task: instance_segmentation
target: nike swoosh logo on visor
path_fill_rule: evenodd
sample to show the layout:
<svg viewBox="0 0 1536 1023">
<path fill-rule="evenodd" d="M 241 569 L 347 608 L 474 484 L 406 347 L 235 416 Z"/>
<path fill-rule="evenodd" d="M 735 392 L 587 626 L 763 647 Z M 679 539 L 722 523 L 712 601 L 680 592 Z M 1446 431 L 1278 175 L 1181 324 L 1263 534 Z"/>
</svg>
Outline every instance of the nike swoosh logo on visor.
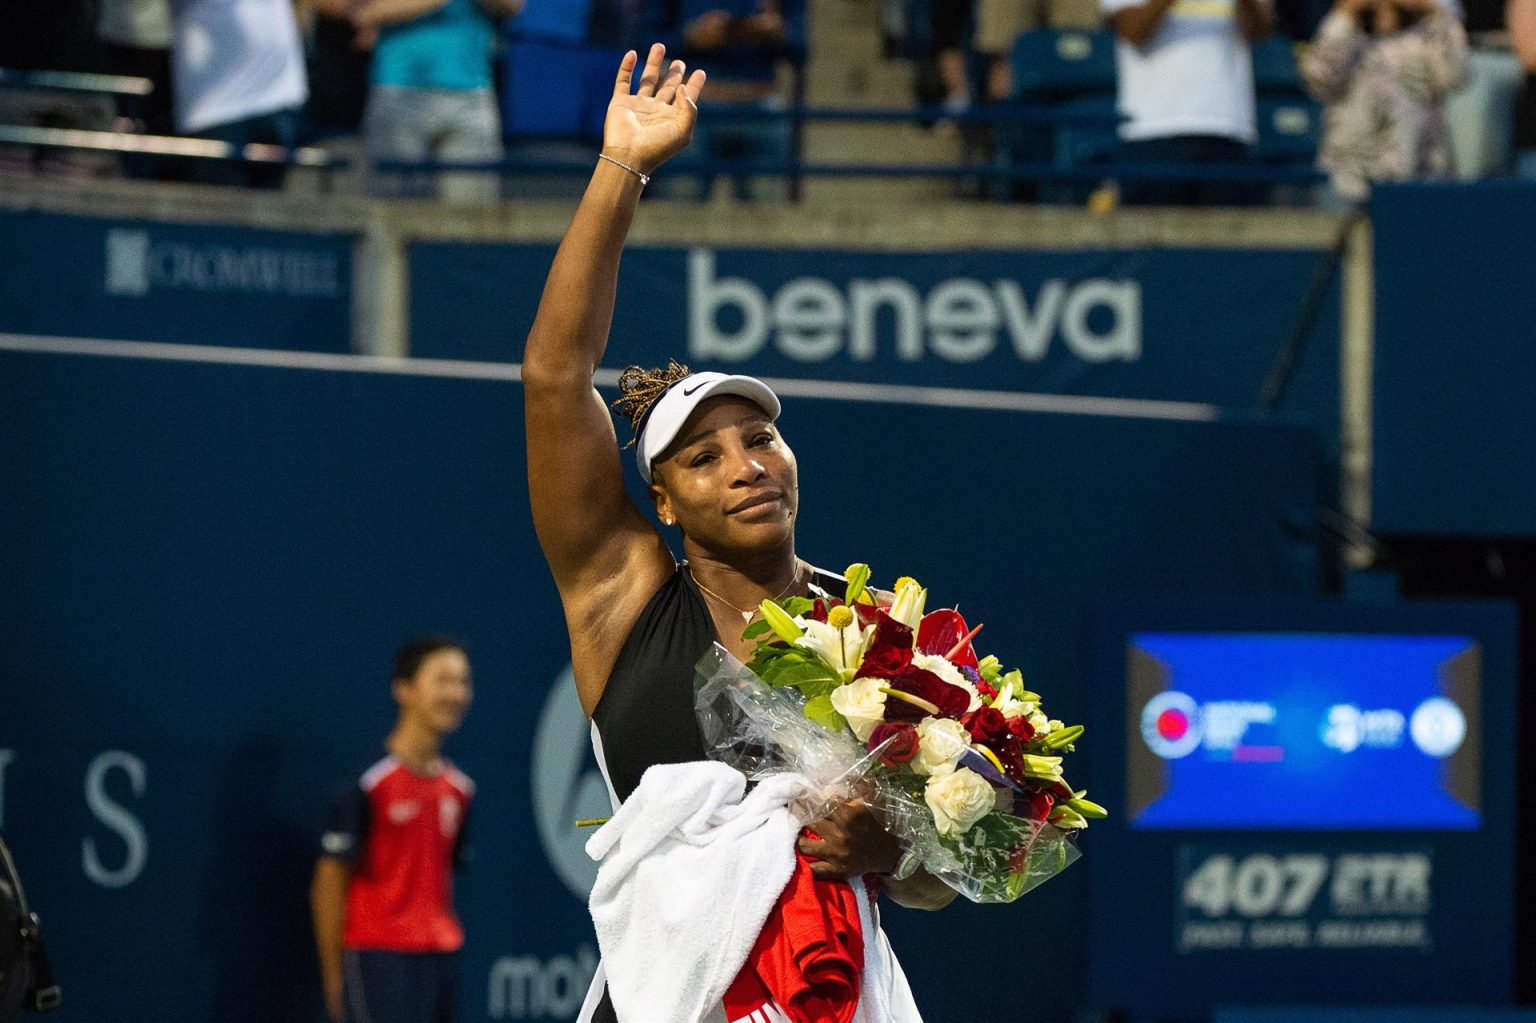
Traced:
<svg viewBox="0 0 1536 1023">
<path fill-rule="evenodd" d="M 685 388 L 683 391 L 684 397 L 689 396 L 696 391 L 709 383 L 705 382 L 694 386 L 693 388 Z"/>
</svg>

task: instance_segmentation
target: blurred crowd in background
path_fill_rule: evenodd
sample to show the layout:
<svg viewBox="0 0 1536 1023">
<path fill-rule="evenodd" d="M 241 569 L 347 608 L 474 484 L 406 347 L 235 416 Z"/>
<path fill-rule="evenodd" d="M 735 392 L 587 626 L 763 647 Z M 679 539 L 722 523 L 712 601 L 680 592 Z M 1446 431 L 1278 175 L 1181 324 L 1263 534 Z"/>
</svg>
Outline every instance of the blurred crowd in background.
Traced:
<svg viewBox="0 0 1536 1023">
<path fill-rule="evenodd" d="M 657 41 L 710 74 L 707 104 L 690 157 L 699 173 L 672 175 L 652 190 L 668 198 L 705 199 L 720 176 L 737 200 L 782 201 L 805 166 L 805 130 L 841 104 L 870 104 L 869 96 L 805 96 L 808 70 L 847 59 L 839 52 L 817 52 L 805 0 L 49 0 L 15 0 L 0 18 L 0 171 L 191 180 L 250 187 L 280 187 L 288 164 L 281 157 L 255 162 L 83 147 L 5 133 L 14 128 L 72 129 L 279 146 L 278 155 L 310 146 L 365 170 L 357 178 L 369 194 L 481 203 L 520 196 L 518 164 L 580 159 L 599 138 L 603 100 L 618 53 Z M 1340 208 L 1368 198 L 1370 181 L 1536 174 L 1536 0 L 1302 0 L 863 0 L 849 5 L 908 89 L 874 99 L 932 133 L 939 163 L 986 172 L 971 193 L 988 199 L 1094 202 L 1109 178 L 1121 203 L 1246 205 L 1279 199 Z M 42 87 L 37 71 L 109 74 L 149 83 L 147 93 L 107 86 Z M 849 150 L 839 162 L 857 164 L 871 155 Z"/>
</svg>

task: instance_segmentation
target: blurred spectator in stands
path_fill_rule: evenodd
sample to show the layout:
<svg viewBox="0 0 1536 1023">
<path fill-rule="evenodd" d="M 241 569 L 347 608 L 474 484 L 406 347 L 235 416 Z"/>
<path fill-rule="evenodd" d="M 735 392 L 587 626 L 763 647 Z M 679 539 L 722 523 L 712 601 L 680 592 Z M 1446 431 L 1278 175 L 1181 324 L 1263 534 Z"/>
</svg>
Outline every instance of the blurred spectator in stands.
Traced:
<svg viewBox="0 0 1536 1023">
<path fill-rule="evenodd" d="M 376 32 L 364 131 L 369 162 L 492 164 L 502 159 L 503 150 L 492 77 L 496 20 L 520 12 L 524 0 L 363 0 L 352 7 L 352 20 L 365 40 Z M 374 194 L 418 198 L 435 197 L 452 202 L 492 202 L 499 196 L 499 175 L 492 171 L 427 173 L 375 168 L 370 187 Z"/>
<path fill-rule="evenodd" d="M 304 26 L 309 66 L 311 70 L 309 103 L 306 111 L 307 133 L 310 138 L 360 134 L 368 93 L 368 79 L 375 33 L 359 31 L 351 19 L 352 0 L 300 0 L 308 24 Z"/>
<path fill-rule="evenodd" d="M 986 63 L 986 92 L 988 101 L 998 102 L 1009 99 L 1014 91 L 1011 56 L 1014 40 L 1021 32 L 1044 27 L 1059 29 L 1097 29 L 1102 23 L 1096 0 L 977 0 L 975 47 Z"/>
<path fill-rule="evenodd" d="M 940 103 L 947 113 L 962 114 L 972 105 L 967 53 L 970 48 L 973 29 L 973 0 L 929 0 L 931 63 L 937 74 L 937 83 L 941 91 Z"/>
<path fill-rule="evenodd" d="M 691 150 L 699 159 L 717 162 L 787 162 L 794 156 L 790 120 L 780 115 L 789 107 L 778 78 L 782 62 L 803 58 L 806 14 L 802 0 L 652 0 L 651 21 L 641 31 L 646 40 L 658 39 L 692 67 L 703 67 L 709 76 L 705 113 L 696 124 Z M 734 198 L 744 201 L 781 201 L 788 197 L 788 179 L 782 175 L 730 174 Z M 662 181 L 662 193 L 670 197 L 708 199 L 716 176 L 711 172 L 689 177 L 676 173 Z M 730 116 L 730 106 L 739 107 L 743 116 Z"/>
<path fill-rule="evenodd" d="M 1461 23 L 1440 0 L 1338 0 L 1301 62 L 1300 69 L 1308 89 L 1327 106 L 1319 165 L 1328 172 L 1332 195 L 1324 199 L 1325 206 L 1365 200 L 1372 181 L 1407 181 L 1448 177 L 1450 167 L 1444 115 L 1444 99 L 1465 79 L 1468 41 Z"/>
<path fill-rule="evenodd" d="M 1121 126 L 1122 154 L 1129 161 L 1230 165 L 1244 160 L 1257 135 L 1250 45 L 1270 35 L 1274 15 L 1267 0 L 1099 0 L 1117 35 L 1116 49 L 1118 108 L 1127 119 Z M 1122 186 L 1121 199 L 1126 203 L 1172 205 L 1240 205 L 1256 201 L 1263 189 L 1234 182 L 1167 181 L 1129 181 Z"/>
<path fill-rule="evenodd" d="M 295 148 L 299 142 L 302 109 L 308 94 L 300 36 L 291 0 L 171 0 L 173 23 L 172 61 L 177 129 L 180 133 L 225 141 L 238 148 L 255 143 Z M 206 182 L 271 188 L 281 187 L 285 172 L 283 165 L 198 161 L 196 176 Z"/>
<path fill-rule="evenodd" d="M 1527 180 L 1536 180 L 1536 0 L 1508 0 L 1506 15 L 1507 26 L 1515 52 L 1520 61 L 1525 74 L 1514 117 L 1512 148 L 1515 175 Z"/>
<path fill-rule="evenodd" d="M 152 87 L 148 95 L 119 95 L 116 99 L 117 112 L 127 130 L 153 135 L 165 136 L 174 133 L 174 122 L 171 77 L 171 18 L 169 0 L 101 0 L 96 33 L 104 45 L 107 68 L 111 74 L 148 79 Z M 121 164 L 125 175 L 138 178 L 185 176 L 173 173 L 171 163 L 164 158 L 140 154 L 125 154 Z"/>
</svg>

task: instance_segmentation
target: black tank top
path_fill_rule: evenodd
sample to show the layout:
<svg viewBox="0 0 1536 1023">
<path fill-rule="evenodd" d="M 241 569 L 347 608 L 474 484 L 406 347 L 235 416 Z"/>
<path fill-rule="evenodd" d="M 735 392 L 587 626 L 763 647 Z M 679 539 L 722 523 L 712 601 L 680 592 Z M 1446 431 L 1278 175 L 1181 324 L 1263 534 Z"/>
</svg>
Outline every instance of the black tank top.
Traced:
<svg viewBox="0 0 1536 1023">
<path fill-rule="evenodd" d="M 646 769 L 653 765 L 703 760 L 706 756 L 694 709 L 694 667 L 717 638 L 709 606 L 683 562 L 646 604 L 624 643 L 592 717 L 598 733 L 605 772 L 620 801 L 628 798 Z M 810 587 L 818 592 L 841 589 L 842 579 L 814 567 Z"/>
<path fill-rule="evenodd" d="M 694 667 L 717 638 L 711 610 L 683 562 L 643 608 L 621 650 L 591 720 L 596 728 L 600 762 L 612 788 L 622 802 L 634 791 L 646 769 L 655 764 L 682 763 L 706 758 L 694 708 Z M 812 592 L 838 591 L 843 583 L 839 577 L 813 567 Z M 594 1023 L 618 1023 L 607 991 L 589 1019 Z"/>
</svg>

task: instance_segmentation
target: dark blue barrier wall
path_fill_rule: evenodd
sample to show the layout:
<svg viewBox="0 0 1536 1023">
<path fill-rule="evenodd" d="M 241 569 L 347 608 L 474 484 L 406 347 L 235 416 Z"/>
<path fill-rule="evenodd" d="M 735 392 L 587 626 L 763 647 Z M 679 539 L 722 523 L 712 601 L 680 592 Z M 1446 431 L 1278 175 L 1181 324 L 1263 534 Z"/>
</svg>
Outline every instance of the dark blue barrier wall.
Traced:
<svg viewBox="0 0 1536 1023">
<path fill-rule="evenodd" d="M 348 236 L 83 217 L 31 212 L 0 213 L 0 248 L 7 253 L 5 274 L 0 275 L 0 332 L 345 352 L 351 348 L 352 241 Z"/>
<path fill-rule="evenodd" d="M 763 375 L 1187 401 L 1252 409 L 1275 352 L 1286 340 L 1318 259 L 1317 252 L 1147 248 L 1133 250 L 881 253 L 820 250 L 635 247 L 626 253 L 609 363 L 639 362 L 669 354 L 698 367 L 727 368 Z M 424 356 L 516 361 L 534 314 L 554 246 L 450 243 L 411 244 L 411 351 Z M 1332 434 L 1337 421 L 1338 303 L 1330 293 L 1313 329 L 1286 408 Z"/>
<path fill-rule="evenodd" d="M 1475 185 L 1385 185 L 1373 193 L 1376 307 L 1374 524 L 1384 532 L 1453 535 L 1529 535 L 1536 532 L 1536 475 L 1530 471 L 1530 447 L 1536 436 L 1536 413 L 1527 384 L 1536 377 L 1536 346 L 1532 345 L 1531 281 L 1536 280 L 1536 246 L 1532 245 L 1531 224 L 1536 221 L 1536 185 L 1511 182 L 1486 182 Z"/>
<path fill-rule="evenodd" d="M 507 383 L 4 352 L 0 362 L 0 823 L 52 932 L 66 1002 L 59 1023 L 319 1020 L 306 897 L 314 834 L 328 792 L 371 761 L 392 718 L 386 678 L 392 647 L 418 630 L 447 629 L 469 640 L 478 701 L 448 752 L 478 781 L 475 867 L 458 888 L 470 938 L 464 974 L 465 1020 L 572 1018 L 595 950 L 579 889 L 590 873 L 573 820 L 603 810 L 582 719 L 567 681 L 564 627 L 526 513 L 519 388 Z M 788 399 L 783 425 L 803 467 L 803 555 L 827 566 L 868 559 L 885 579 L 908 572 L 988 624 L 989 648 L 1022 666 L 1064 719 L 1086 714 L 1085 623 L 1089 601 L 1103 592 L 1310 593 L 1318 570 L 1304 532 L 1316 499 L 1314 444 L 1305 430 L 1287 427 L 913 408 L 871 402 Z M 1069 1019 L 1085 994 L 1087 870 L 1080 865 L 1012 907 L 955 906 L 939 918 L 892 909 L 887 923 L 929 1019 Z M 1038 978 L 1024 994 L 1001 978 L 1024 963 Z M 1112 737 L 1086 742 L 1085 759 Z"/>
</svg>

